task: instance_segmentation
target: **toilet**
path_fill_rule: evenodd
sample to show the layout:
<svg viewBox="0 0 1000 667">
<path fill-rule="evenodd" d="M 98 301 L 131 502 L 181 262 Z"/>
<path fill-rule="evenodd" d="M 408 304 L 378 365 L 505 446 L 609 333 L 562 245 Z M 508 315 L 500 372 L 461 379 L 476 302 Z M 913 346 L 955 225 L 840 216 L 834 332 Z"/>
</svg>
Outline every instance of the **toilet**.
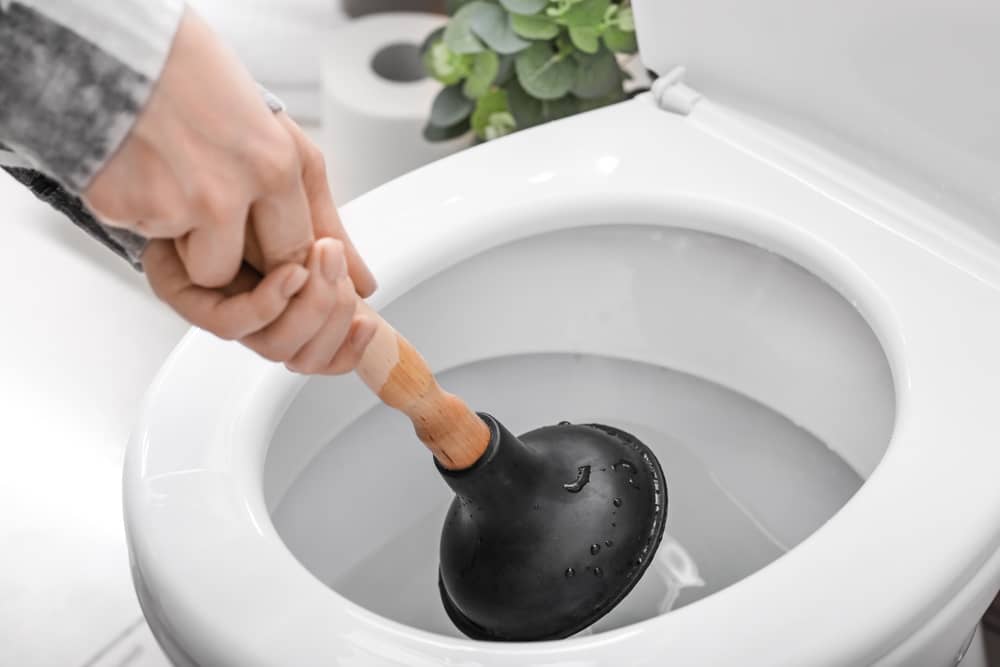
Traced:
<svg viewBox="0 0 1000 667">
<path fill-rule="evenodd" d="M 342 217 L 381 284 L 371 302 L 420 349 L 445 386 L 519 431 L 560 420 L 613 422 L 641 437 L 660 457 L 671 496 L 664 556 L 674 563 L 668 608 L 636 599 L 656 568 L 605 622 L 566 640 L 531 643 L 473 642 L 449 626 L 436 596 L 436 538 L 450 494 L 402 417 L 389 413 L 354 376 L 306 378 L 196 329 L 186 334 L 150 388 L 127 453 L 124 481 L 126 525 L 136 591 L 153 633 L 178 665 L 523 666 L 791 665 L 984 665 L 977 622 L 1000 586 L 1000 429 L 996 399 L 1000 365 L 1000 93 L 996 92 L 1000 6 L 987 0 L 804 3 L 787 0 L 633 0 L 644 64 L 659 75 L 651 91 L 626 102 L 528 130 L 464 151 L 396 179 L 342 207 Z"/>
</svg>

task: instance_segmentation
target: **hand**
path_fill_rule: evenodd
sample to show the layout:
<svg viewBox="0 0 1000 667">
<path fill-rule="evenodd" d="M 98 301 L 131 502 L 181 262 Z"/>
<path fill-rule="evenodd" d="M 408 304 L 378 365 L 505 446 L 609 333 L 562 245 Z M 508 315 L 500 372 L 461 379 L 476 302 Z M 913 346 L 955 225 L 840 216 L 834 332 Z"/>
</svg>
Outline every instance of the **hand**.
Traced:
<svg viewBox="0 0 1000 667">
<path fill-rule="evenodd" d="M 270 113 L 249 75 L 193 12 L 187 9 L 156 89 L 126 140 L 83 195 L 90 208 L 106 222 L 129 228 L 152 239 L 142 261 L 153 291 L 190 322 L 225 339 L 238 340 L 263 356 L 302 373 L 343 373 L 354 368 L 374 331 L 374 323 L 354 316 L 357 293 L 368 297 L 376 283 L 342 227 L 330 194 L 322 154 L 287 115 Z"/>
<path fill-rule="evenodd" d="M 330 197 L 320 154 L 285 114 L 273 114 L 265 105 L 255 83 L 233 55 L 190 8 L 183 17 L 159 81 L 127 138 L 82 195 L 88 205 L 104 222 L 131 229 L 149 238 L 175 239 L 176 252 L 194 286 L 223 288 L 237 279 L 242 263 L 248 224 L 258 240 L 264 273 L 286 263 L 304 263 L 316 236 L 336 236 L 344 242 L 352 275 L 362 296 L 374 291 L 375 282 L 343 231 Z"/>
<path fill-rule="evenodd" d="M 190 322 L 225 339 L 237 340 L 272 361 L 284 362 L 291 371 L 314 374 L 339 374 L 353 370 L 375 332 L 376 323 L 355 313 L 358 298 L 348 270 L 348 257 L 343 242 L 324 237 L 313 245 L 305 267 L 291 261 L 273 269 L 263 277 L 248 264 L 244 264 L 233 282 L 222 289 L 204 288 L 193 283 L 187 273 L 174 244 L 166 240 L 151 241 L 143 256 L 143 264 L 154 293 Z"/>
</svg>

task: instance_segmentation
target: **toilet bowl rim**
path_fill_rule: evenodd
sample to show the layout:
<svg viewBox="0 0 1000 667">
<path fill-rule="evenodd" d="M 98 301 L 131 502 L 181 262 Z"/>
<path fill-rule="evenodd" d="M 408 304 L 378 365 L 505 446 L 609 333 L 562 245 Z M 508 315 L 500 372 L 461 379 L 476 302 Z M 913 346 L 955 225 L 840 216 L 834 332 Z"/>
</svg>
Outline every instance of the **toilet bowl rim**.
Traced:
<svg viewBox="0 0 1000 667">
<path fill-rule="evenodd" d="M 144 481 L 148 481 L 142 470 L 141 449 L 154 441 L 154 435 L 146 430 L 151 424 L 144 419 L 130 448 L 130 459 L 129 468 L 126 472 L 126 499 L 132 533 L 142 532 L 142 527 L 155 518 L 149 512 L 148 489 L 143 488 Z M 861 290 L 857 295 L 870 311 L 866 314 L 873 318 L 883 315 L 880 325 L 871 319 L 872 324 L 883 339 L 883 344 L 893 360 L 894 372 L 904 374 L 897 378 L 897 385 L 904 378 L 913 359 L 909 357 L 906 341 L 894 340 L 894 319 L 890 308 L 885 308 L 884 295 L 875 289 L 861 289 L 860 282 L 854 285 L 855 291 Z M 223 355 L 234 369 L 255 369 L 250 375 L 256 378 L 255 392 L 268 394 L 268 400 L 289 401 L 303 380 L 286 375 L 278 369 L 264 367 L 259 362 L 233 350 L 226 350 Z M 726 591 L 703 602 L 671 615 L 672 622 L 678 622 L 690 617 L 702 614 L 720 605 L 718 598 L 729 596 L 747 588 L 758 575 L 766 575 L 771 579 L 775 570 L 791 572 L 803 566 L 803 548 L 807 549 L 826 528 L 822 528 L 800 548 L 770 566 L 734 586 L 731 591 Z M 399 641 L 430 642 L 439 645 L 448 641 L 435 636 L 425 637 L 425 633 L 401 626 L 397 627 L 392 623 L 358 608 L 347 602 L 331 591 L 326 591 L 335 603 L 322 605 L 329 611 L 339 608 L 341 617 L 378 629 L 398 638 L 406 636 Z M 213 341 L 208 340 L 205 334 L 196 332 L 189 335 L 164 367 L 147 400 L 144 413 L 157 409 L 156 398 L 165 383 L 172 382 L 171 372 L 181 363 L 189 363 L 188 358 L 194 354 L 183 357 L 194 348 L 202 348 L 199 359 L 208 359 L 207 352 L 217 353 L 221 351 Z M 303 580 L 304 570 L 293 577 L 292 569 L 298 570 L 302 569 L 287 550 L 278 561 L 272 561 L 283 548 L 276 535 L 267 531 L 265 526 L 264 535 L 267 543 L 259 545 L 268 550 L 269 554 L 265 560 L 276 566 L 281 563 L 280 567 L 300 584 L 307 580 L 310 586 L 315 587 L 315 582 L 307 574 Z M 900 403 L 900 417 L 895 440 L 904 437 L 914 440 L 910 431 L 919 424 L 914 415 L 905 405 L 910 396 L 905 383 L 897 387 Z M 407 273 L 413 274 L 413 265 L 409 264 L 382 277 L 385 292 L 382 298 L 386 300 L 391 298 L 395 291 L 401 291 L 410 282 L 405 279 Z M 400 195 L 391 187 L 377 196 L 359 202 L 360 206 L 347 206 L 344 217 L 350 222 L 353 217 L 363 217 L 378 209 L 377 199 Z M 157 539 L 147 540 L 145 534 L 131 540 L 131 546 L 136 557 L 148 563 L 155 559 L 150 551 L 154 544 L 162 545 L 164 535 L 152 536 Z M 892 462 L 887 460 L 876 472 L 871 482 L 863 487 L 862 494 L 869 495 L 873 484 L 887 484 L 886 480 L 899 479 L 903 468 L 886 467 Z M 146 575 L 152 578 L 161 590 L 170 583 L 161 579 L 162 572 L 151 572 Z M 647 631 L 666 619 L 655 619 L 635 628 Z M 698 198 L 688 199 L 692 211 L 700 207 Z M 666 199 L 660 194 L 651 194 L 651 199 L 663 203 Z M 263 462 L 263 452 L 258 460 L 249 467 L 257 469 Z M 846 519 L 836 517 L 831 523 L 843 524 Z M 460 642 L 455 649 L 459 651 L 469 649 Z M 594 643 L 587 640 L 575 640 L 586 644 L 601 643 L 595 638 Z M 638 206 L 644 205 L 641 200 L 633 197 L 632 201 Z M 868 281 L 872 276 L 859 274 L 858 278 Z M 259 532 L 259 526 L 252 529 L 247 525 L 248 532 Z M 674 207 L 684 197 L 674 197 Z M 635 195 L 640 188 L 633 187 L 631 194 Z M 859 605 L 851 605 L 852 610 L 860 610 Z M 262 503 L 262 499 L 249 499 L 255 502 Z M 625 636 L 629 632 L 622 632 L 619 636 Z M 529 648 L 523 649 L 528 652 L 534 649 Z M 234 643 L 231 650 L 237 650 Z M 807 268 L 816 268 L 807 264 Z M 543 646 L 536 650 L 545 650 Z M 604 637 L 605 643 L 610 638 Z"/>
</svg>

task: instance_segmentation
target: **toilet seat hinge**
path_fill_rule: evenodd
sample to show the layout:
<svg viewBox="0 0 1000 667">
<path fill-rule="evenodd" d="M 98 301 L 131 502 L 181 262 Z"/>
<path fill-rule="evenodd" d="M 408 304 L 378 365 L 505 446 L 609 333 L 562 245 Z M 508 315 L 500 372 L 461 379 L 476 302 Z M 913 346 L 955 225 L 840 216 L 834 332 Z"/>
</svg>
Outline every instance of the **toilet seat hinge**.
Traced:
<svg viewBox="0 0 1000 667">
<path fill-rule="evenodd" d="M 652 96 L 661 109 L 681 115 L 688 115 L 694 107 L 702 98 L 702 94 L 684 83 L 685 70 L 684 66 L 676 66 L 666 74 L 657 78 L 652 84 L 651 89 Z"/>
</svg>

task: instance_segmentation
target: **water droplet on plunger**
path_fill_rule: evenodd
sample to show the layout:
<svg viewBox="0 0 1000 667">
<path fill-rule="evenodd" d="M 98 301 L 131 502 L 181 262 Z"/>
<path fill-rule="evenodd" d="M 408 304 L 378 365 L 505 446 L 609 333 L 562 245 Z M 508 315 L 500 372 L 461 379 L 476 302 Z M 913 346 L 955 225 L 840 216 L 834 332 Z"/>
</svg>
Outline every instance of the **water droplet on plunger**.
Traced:
<svg viewBox="0 0 1000 667">
<path fill-rule="evenodd" d="M 603 576 L 603 570 L 599 567 L 595 567 L 593 571 L 595 576 L 599 577 Z"/>
<path fill-rule="evenodd" d="M 574 576 L 575 576 L 575 572 L 574 568 L 570 567 L 565 570 L 565 577 L 570 578 Z"/>
<path fill-rule="evenodd" d="M 613 503 L 615 507 L 619 507 L 623 504 L 621 498 L 617 497 L 613 499 Z"/>
<path fill-rule="evenodd" d="M 595 543 L 591 545 L 590 550 L 590 554 L 594 555 L 598 554 L 601 548 L 599 544 Z"/>
<path fill-rule="evenodd" d="M 563 484 L 563 488 L 570 493 L 578 493 L 590 482 L 591 466 L 589 465 L 579 466 L 578 469 L 577 477 L 574 481 Z"/>
</svg>

